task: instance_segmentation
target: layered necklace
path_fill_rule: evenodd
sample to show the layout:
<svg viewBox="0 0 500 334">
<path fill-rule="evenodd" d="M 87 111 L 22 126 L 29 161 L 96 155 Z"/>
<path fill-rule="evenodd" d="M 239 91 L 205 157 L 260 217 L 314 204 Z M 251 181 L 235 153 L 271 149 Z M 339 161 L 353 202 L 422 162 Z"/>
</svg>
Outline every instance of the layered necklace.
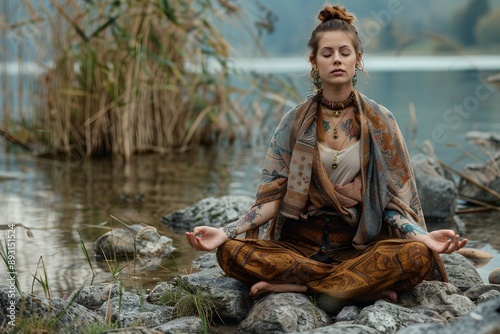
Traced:
<svg viewBox="0 0 500 334">
<path fill-rule="evenodd" d="M 330 109 L 334 111 L 333 116 L 339 118 L 341 110 L 346 110 L 342 116 L 333 129 L 333 138 L 334 140 L 338 139 L 338 132 L 337 127 L 341 124 L 343 119 L 347 113 L 348 108 L 354 105 L 355 97 L 352 91 L 350 95 L 346 100 L 339 102 L 332 102 L 327 100 L 323 97 L 321 98 L 320 103 L 321 105 Z M 332 169 L 336 169 L 338 166 L 338 156 L 342 149 L 349 135 L 347 134 L 342 142 L 340 148 L 336 152 L 333 158 Z M 354 107 L 354 112 L 356 111 L 356 107 Z"/>
<path fill-rule="evenodd" d="M 346 141 L 349 136 L 347 133 L 339 148 L 335 153 L 334 157 L 333 158 L 332 169 L 336 169 L 338 166 L 338 156 L 342 149 Z M 347 113 L 347 111 L 346 111 L 334 128 L 333 133 L 334 131 L 333 137 L 335 140 L 338 139 L 337 127 L 341 124 L 342 120 Z"/>
</svg>

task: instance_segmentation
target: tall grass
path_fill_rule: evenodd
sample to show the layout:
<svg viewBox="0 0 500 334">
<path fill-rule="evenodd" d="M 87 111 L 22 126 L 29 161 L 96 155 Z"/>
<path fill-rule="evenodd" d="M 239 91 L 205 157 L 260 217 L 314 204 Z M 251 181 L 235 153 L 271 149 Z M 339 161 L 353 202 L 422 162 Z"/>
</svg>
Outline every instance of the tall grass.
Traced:
<svg viewBox="0 0 500 334">
<path fill-rule="evenodd" d="M 256 21 L 256 27 L 272 30 L 272 23 L 265 20 L 269 15 L 263 8 L 255 14 L 247 14 L 240 6 L 226 0 L 114 0 L 92 1 L 64 0 L 26 0 L 23 5 L 33 18 L 27 22 L 45 22 L 45 29 L 40 29 L 40 41 L 47 43 L 43 50 L 50 50 L 53 65 L 42 74 L 33 128 L 37 129 L 35 138 L 48 152 L 91 156 L 103 154 L 111 154 L 130 158 L 132 154 L 151 151 L 165 153 L 183 151 L 200 144 L 211 144 L 224 140 L 230 142 L 243 133 L 249 134 L 253 125 L 247 108 L 243 107 L 236 94 L 245 95 L 245 90 L 230 84 L 230 70 L 227 61 L 231 48 L 221 32 L 236 22 L 243 33 L 255 34 L 246 22 Z"/>
</svg>

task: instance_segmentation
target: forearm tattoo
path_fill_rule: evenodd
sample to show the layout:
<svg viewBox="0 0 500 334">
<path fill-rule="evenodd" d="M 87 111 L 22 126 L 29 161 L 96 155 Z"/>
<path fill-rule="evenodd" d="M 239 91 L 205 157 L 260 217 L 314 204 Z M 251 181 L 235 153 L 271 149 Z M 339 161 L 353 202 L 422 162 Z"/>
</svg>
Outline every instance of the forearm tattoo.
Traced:
<svg viewBox="0 0 500 334">
<path fill-rule="evenodd" d="M 386 222 L 399 230 L 405 235 L 411 234 L 415 235 L 420 234 L 425 234 L 429 233 L 422 228 L 418 226 L 408 222 L 408 221 L 404 216 L 397 212 L 392 210 L 386 212 L 384 217 Z"/>
<path fill-rule="evenodd" d="M 240 228 L 247 224 L 251 227 L 255 227 L 256 225 L 255 219 L 260 216 L 262 216 L 258 211 L 263 207 L 260 205 L 253 209 L 248 212 L 242 217 L 235 222 L 229 224 L 222 229 L 228 238 L 228 239 L 232 239 L 236 238 L 239 233 Z"/>
</svg>

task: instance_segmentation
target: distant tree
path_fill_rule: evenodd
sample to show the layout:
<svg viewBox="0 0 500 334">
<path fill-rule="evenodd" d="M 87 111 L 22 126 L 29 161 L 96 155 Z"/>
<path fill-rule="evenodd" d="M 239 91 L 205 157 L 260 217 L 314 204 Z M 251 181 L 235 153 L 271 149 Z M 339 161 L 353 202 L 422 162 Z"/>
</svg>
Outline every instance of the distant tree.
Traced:
<svg viewBox="0 0 500 334">
<path fill-rule="evenodd" d="M 490 6 L 488 0 L 470 0 L 456 10 L 452 17 L 452 29 L 454 34 L 462 44 L 468 46 L 475 45 L 476 43 L 475 29 L 480 19 L 489 12 Z"/>
<path fill-rule="evenodd" d="M 477 26 L 475 32 L 476 39 L 479 45 L 483 46 L 500 45 L 500 8 L 491 11 L 488 15 L 482 17 Z"/>
</svg>

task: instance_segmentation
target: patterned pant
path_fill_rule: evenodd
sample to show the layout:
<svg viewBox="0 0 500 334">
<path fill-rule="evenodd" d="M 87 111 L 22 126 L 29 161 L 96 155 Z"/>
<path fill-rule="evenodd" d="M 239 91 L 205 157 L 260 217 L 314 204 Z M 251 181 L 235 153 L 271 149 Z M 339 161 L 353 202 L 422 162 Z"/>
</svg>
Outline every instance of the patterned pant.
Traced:
<svg viewBox="0 0 500 334">
<path fill-rule="evenodd" d="M 371 293 L 377 293 L 387 289 L 402 291 L 412 288 L 423 280 L 435 280 L 448 281 L 440 256 L 420 242 L 400 239 L 384 239 L 371 244 L 363 250 L 358 250 L 345 242 L 351 239 L 353 229 L 349 232 L 345 225 L 329 226 L 328 236 L 331 247 L 323 248 L 322 255 L 327 255 L 328 261 L 318 261 L 315 256 L 320 249 L 324 234 L 324 227 L 311 233 L 310 224 L 307 228 L 308 237 L 294 226 L 281 235 L 294 235 L 298 237 L 277 241 L 273 240 L 239 239 L 230 240 L 220 246 L 217 252 L 218 262 L 226 274 L 243 282 L 252 284 L 261 281 L 273 283 L 306 285 L 311 292 L 325 294 L 342 299 L 354 299 L 367 296 Z"/>
</svg>

